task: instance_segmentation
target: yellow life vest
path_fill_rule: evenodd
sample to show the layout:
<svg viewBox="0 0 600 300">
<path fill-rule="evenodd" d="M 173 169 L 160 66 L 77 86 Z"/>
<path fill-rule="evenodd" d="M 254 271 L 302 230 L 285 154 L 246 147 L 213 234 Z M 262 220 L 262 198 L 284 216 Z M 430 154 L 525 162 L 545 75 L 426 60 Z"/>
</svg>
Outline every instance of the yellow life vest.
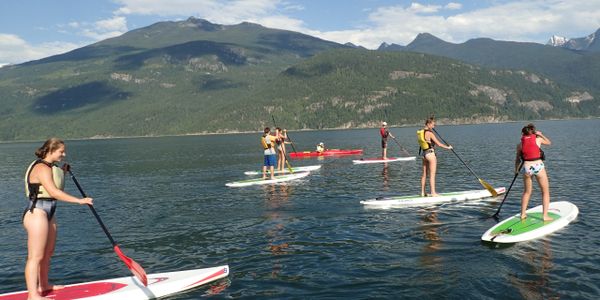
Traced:
<svg viewBox="0 0 600 300">
<path fill-rule="evenodd" d="M 53 180 L 56 187 L 61 190 L 64 190 L 64 171 L 56 165 L 52 165 L 52 170 Z M 29 176 L 34 166 L 38 163 L 44 163 L 40 160 L 36 160 L 30 164 L 25 174 L 25 194 L 28 199 L 30 197 L 29 180 Z M 48 198 L 52 199 L 52 198 L 46 189 L 40 184 L 39 189 L 37 196 L 38 199 Z"/>
<path fill-rule="evenodd" d="M 273 147 L 274 146 L 271 140 L 267 141 L 267 136 L 269 135 L 263 135 L 261 138 L 261 143 L 263 147 L 264 150 L 266 150 Z"/>
<path fill-rule="evenodd" d="M 431 144 L 425 140 L 425 132 L 430 130 L 423 129 L 419 129 L 421 130 L 417 130 L 416 134 L 418 143 L 422 151 L 423 150 L 427 150 L 433 147 L 432 144 Z"/>
</svg>

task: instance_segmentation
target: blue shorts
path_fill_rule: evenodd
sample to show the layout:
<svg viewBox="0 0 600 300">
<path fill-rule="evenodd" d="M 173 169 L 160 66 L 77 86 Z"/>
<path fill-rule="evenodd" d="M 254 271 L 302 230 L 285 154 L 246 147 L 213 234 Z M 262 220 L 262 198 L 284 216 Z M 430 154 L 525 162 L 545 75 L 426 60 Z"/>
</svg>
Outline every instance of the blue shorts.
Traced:
<svg viewBox="0 0 600 300">
<path fill-rule="evenodd" d="M 276 166 L 277 162 L 277 160 L 276 155 L 272 154 L 273 155 L 264 155 L 264 166 L 270 167 L 271 166 Z"/>
</svg>

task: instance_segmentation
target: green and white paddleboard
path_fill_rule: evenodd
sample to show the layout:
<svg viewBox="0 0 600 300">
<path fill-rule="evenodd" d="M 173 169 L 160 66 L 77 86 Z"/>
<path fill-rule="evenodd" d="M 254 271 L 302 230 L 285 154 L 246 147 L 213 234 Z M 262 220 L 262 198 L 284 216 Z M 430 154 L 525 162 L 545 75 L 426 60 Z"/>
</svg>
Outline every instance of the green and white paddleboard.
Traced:
<svg viewBox="0 0 600 300">
<path fill-rule="evenodd" d="M 255 185 L 260 185 L 278 183 L 284 182 L 301 178 L 307 176 L 311 172 L 299 172 L 297 173 L 275 176 L 275 179 L 266 179 L 258 178 L 239 181 L 234 182 L 226 183 L 226 186 L 231 187 L 241 187 Z"/>
<path fill-rule="evenodd" d="M 480 199 L 492 197 L 491 193 L 488 190 L 485 189 L 481 190 L 476 190 L 456 192 L 438 194 L 440 195 L 434 197 L 430 196 L 426 196 L 424 197 L 419 195 L 405 196 L 399 196 L 379 198 L 360 201 L 361 204 L 368 208 L 379 208 L 383 209 L 395 207 L 424 206 L 447 202 L 451 202 Z M 498 195 L 505 193 L 505 187 L 500 187 L 495 189 Z"/>
<path fill-rule="evenodd" d="M 513 243 L 531 240 L 542 237 L 558 230 L 566 226 L 577 217 L 579 211 L 576 205 L 569 202 L 564 201 L 550 202 L 549 215 L 554 219 L 551 221 L 544 222 L 542 218 L 542 205 L 537 206 L 526 211 L 528 217 L 524 220 L 520 220 L 520 213 L 513 216 L 497 224 L 485 232 L 481 238 L 484 241 L 499 243 Z"/>
<path fill-rule="evenodd" d="M 311 171 L 317 170 L 321 168 L 321 165 L 311 165 L 309 166 L 292 167 L 292 171 L 295 173 L 296 172 Z M 262 175 L 262 170 L 258 170 L 260 171 L 247 171 L 243 173 L 246 175 Z M 290 172 L 288 168 L 286 168 L 282 171 L 280 170 L 276 170 L 275 169 L 274 174 L 290 174 Z M 271 173 L 267 169 L 267 174 Z"/>
</svg>

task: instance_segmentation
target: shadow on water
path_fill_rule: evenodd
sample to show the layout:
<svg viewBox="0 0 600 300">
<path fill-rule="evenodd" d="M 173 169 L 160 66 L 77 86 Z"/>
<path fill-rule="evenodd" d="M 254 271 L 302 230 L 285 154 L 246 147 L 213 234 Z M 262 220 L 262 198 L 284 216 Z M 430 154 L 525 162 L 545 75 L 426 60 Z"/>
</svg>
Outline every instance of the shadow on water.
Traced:
<svg viewBox="0 0 600 300">
<path fill-rule="evenodd" d="M 131 94 L 120 90 L 101 81 L 95 81 L 79 85 L 74 87 L 63 89 L 50 93 L 35 100 L 32 105 L 31 110 L 39 114 L 54 114 L 92 105 L 97 103 L 101 103 L 105 104 L 111 102 L 127 99 Z"/>
</svg>

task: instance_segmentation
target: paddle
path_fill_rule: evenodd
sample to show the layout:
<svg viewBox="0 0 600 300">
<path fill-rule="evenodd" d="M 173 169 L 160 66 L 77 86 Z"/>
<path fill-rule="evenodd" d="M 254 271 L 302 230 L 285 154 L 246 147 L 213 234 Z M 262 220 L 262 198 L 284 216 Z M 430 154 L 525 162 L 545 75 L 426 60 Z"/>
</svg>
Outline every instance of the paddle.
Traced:
<svg viewBox="0 0 600 300">
<path fill-rule="evenodd" d="M 292 168 L 289 162 L 289 160 L 287 156 L 287 152 L 284 152 L 284 158 L 287 166 L 290 172 L 291 173 L 293 174 L 294 173 Z M 288 136 L 286 131 L 286 135 L 288 139 L 289 139 L 292 144 L 292 146 L 294 150 L 295 153 L 296 151 L 294 147 L 293 143 L 290 138 L 289 135 Z M 274 123 L 275 126 L 278 127 L 274 117 L 272 114 L 272 119 Z M 283 141 L 282 143 L 284 143 Z"/>
<path fill-rule="evenodd" d="M 297 152 L 295 148 L 294 144 L 289 134 L 286 133 L 287 137 L 291 144 L 294 151 L 295 152 Z M 272 119 L 276 127 L 277 127 L 277 124 L 273 115 L 272 114 Z"/>
<path fill-rule="evenodd" d="M 148 285 L 146 273 L 142 267 L 136 262 L 130 258 L 125 255 L 120 249 L 117 243 L 112 237 L 93 206 L 88 204 L 88 208 L 89 207 L 108 238 L 113 245 L 113 249 L 119 257 L 126 265 L 135 276 L 146 286 Z M 71 168 L 67 168 L 68 171 L 72 179 L 83 197 L 87 197 L 85 193 L 79 183 L 70 169 Z"/>
<path fill-rule="evenodd" d="M 401 144 L 397 141 L 395 137 L 392 136 L 392 138 L 401 149 L 408 157 L 410 154 L 405 148 L 401 146 Z"/>
<path fill-rule="evenodd" d="M 454 150 L 452 147 L 452 151 L 456 156 L 463 164 L 479 181 L 482 185 L 484 187 L 491 193 L 492 197 L 497 197 L 497 194 L 498 195 L 496 191 L 490 184 L 486 182 L 478 176 L 477 175 L 461 158 Z M 439 133 L 434 129 L 436 128 L 432 128 L 436 135 L 447 145 L 449 144 L 439 135 Z"/>
<path fill-rule="evenodd" d="M 503 204 L 507 198 L 508 195 L 515 181 L 519 174 L 519 172 L 518 170 L 520 170 L 523 164 L 523 162 L 521 162 L 513 179 L 509 187 L 506 191 L 503 199 L 496 213 L 490 217 L 497 219 Z"/>
</svg>

